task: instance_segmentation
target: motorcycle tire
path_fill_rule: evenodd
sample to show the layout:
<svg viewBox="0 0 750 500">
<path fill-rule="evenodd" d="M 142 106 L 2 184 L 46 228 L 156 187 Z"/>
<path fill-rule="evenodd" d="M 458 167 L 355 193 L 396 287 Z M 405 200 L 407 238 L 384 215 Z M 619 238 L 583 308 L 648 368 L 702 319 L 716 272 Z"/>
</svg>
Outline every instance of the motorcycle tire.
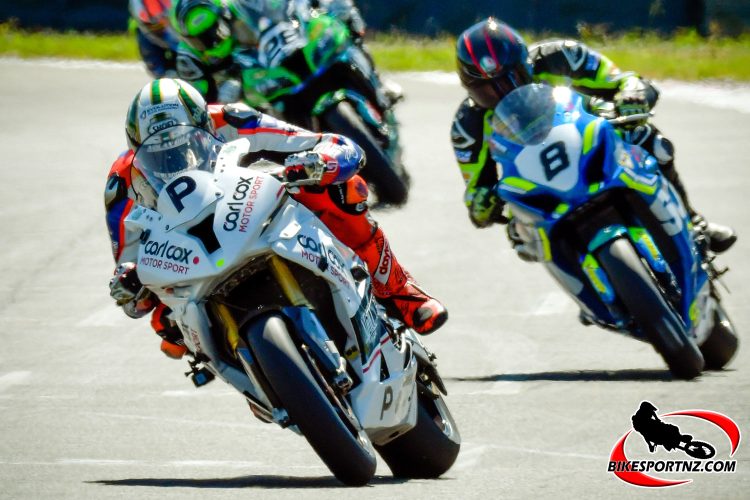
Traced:
<svg viewBox="0 0 750 500">
<path fill-rule="evenodd" d="M 651 273 L 647 270 L 630 241 L 623 238 L 618 238 L 609 242 L 599 249 L 597 255 L 599 262 L 606 273 L 614 289 L 615 293 L 637 325 L 646 335 L 653 346 L 665 361 L 674 376 L 688 380 L 697 377 L 704 368 L 704 359 L 696 344 L 687 335 L 680 319 L 665 299 L 657 286 Z"/>
<path fill-rule="evenodd" d="M 408 198 L 408 177 L 399 175 L 398 168 L 383 150 L 356 111 L 349 102 L 343 101 L 325 112 L 321 115 L 324 130 L 328 130 L 342 135 L 350 139 L 362 148 L 365 154 L 366 162 L 361 172 L 362 177 L 371 185 L 377 197 L 378 204 L 383 204 L 397 206 L 404 205 Z"/>
<path fill-rule="evenodd" d="M 357 434 L 343 420 L 317 382 L 289 334 L 286 323 L 280 315 L 272 314 L 252 323 L 246 330 L 245 337 L 254 354 L 263 373 L 289 415 L 291 422 L 297 426 L 315 451 L 339 481 L 350 486 L 363 486 L 374 476 L 377 464 L 374 448 L 362 430 Z"/>
<path fill-rule="evenodd" d="M 708 337 L 699 348 L 705 360 L 705 368 L 711 370 L 721 370 L 734 356 L 738 348 L 739 340 L 733 324 L 724 310 L 721 304 L 717 304 L 717 308 L 714 313 L 714 324 Z"/>
<path fill-rule="evenodd" d="M 390 468 L 394 477 L 401 478 L 438 478 L 453 466 L 460 449 L 460 436 L 455 422 L 442 398 L 434 399 L 429 396 L 420 394 L 418 398 L 417 422 L 414 428 L 384 445 L 374 446 Z"/>
</svg>

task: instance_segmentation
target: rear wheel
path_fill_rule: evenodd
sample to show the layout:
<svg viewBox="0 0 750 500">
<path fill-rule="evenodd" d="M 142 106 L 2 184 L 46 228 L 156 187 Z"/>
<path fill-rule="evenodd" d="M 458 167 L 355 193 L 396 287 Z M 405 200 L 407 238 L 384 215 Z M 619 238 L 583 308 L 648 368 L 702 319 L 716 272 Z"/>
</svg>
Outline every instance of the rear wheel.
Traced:
<svg viewBox="0 0 750 500">
<path fill-rule="evenodd" d="M 321 117 L 330 131 L 343 135 L 352 140 L 361 147 L 366 156 L 366 163 L 361 173 L 367 182 L 372 185 L 379 203 L 402 205 L 406 203 L 408 196 L 408 176 L 399 174 L 399 167 L 388 157 L 356 111 L 349 102 L 343 101 L 328 110 Z"/>
<path fill-rule="evenodd" d="M 284 319 L 277 315 L 269 315 L 255 322 L 248 328 L 245 337 L 257 359 L 263 373 L 289 415 L 291 422 L 296 425 L 316 452 L 338 479 L 347 485 L 358 486 L 366 484 L 374 475 L 376 467 L 376 456 L 371 443 L 361 428 L 357 428 L 334 406 L 320 386 L 290 336 Z"/>
<path fill-rule="evenodd" d="M 375 447 L 388 465 L 395 477 L 408 478 L 437 478 L 447 471 L 454 463 L 460 448 L 460 436 L 456 425 L 442 397 L 435 399 L 427 393 L 420 393 L 418 399 L 417 422 L 415 427 L 403 435 L 384 445 Z"/>
<path fill-rule="evenodd" d="M 657 287 L 652 276 L 647 270 L 630 242 L 622 237 L 609 242 L 598 251 L 598 260 L 607 274 L 617 296 L 635 322 L 647 336 L 654 347 L 664 359 L 674 375 L 684 379 L 692 379 L 700 374 L 704 366 L 704 359 L 694 342 L 687 336 L 682 322 L 665 299 Z"/>
<path fill-rule="evenodd" d="M 724 310 L 720 303 L 717 307 L 714 313 L 714 324 L 708 338 L 705 341 L 699 348 L 705 360 L 706 369 L 715 370 L 720 370 L 732 359 L 738 348 L 739 340 L 733 324 Z"/>
</svg>

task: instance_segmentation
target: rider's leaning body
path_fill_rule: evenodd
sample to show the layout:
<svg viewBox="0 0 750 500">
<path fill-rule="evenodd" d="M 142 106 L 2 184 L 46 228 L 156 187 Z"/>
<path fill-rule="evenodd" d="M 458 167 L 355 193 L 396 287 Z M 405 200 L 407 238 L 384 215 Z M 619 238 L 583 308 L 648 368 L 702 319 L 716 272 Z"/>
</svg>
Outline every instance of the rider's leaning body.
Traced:
<svg viewBox="0 0 750 500">
<path fill-rule="evenodd" d="M 501 220 L 502 202 L 493 194 L 493 187 L 498 181 L 498 167 L 490 152 L 490 140 L 494 108 L 504 95 L 521 85 L 534 82 L 568 86 L 583 95 L 586 108 L 596 115 L 604 108 L 622 115 L 646 116 L 658 100 L 659 92 L 651 83 L 632 72 L 623 72 L 608 58 L 579 41 L 558 39 L 542 41 L 526 47 L 522 38 L 511 27 L 490 18 L 469 28 L 458 38 L 457 49 L 458 71 L 462 84 L 470 94 L 460 105 L 452 122 L 451 137 L 455 156 L 465 183 L 464 201 L 474 226 L 483 228 Z M 674 146 L 649 120 L 643 119 L 617 128 L 618 134 L 627 142 L 640 146 L 657 159 L 662 172 L 676 188 L 692 217 L 699 216 L 692 207 L 674 164 Z M 725 251 L 737 238 L 732 229 L 716 224 L 708 224 L 713 251 Z"/>
<path fill-rule="evenodd" d="M 255 4 L 236 0 L 176 0 L 173 5 L 171 22 L 180 39 L 177 49 L 176 64 L 178 76 L 198 89 L 209 102 L 226 102 L 229 97 L 240 98 L 230 86 L 224 86 L 225 82 L 242 82 L 242 70 L 269 66 L 270 62 L 262 60 L 258 52 L 261 38 L 271 26 L 278 26 L 285 23 L 300 22 L 309 17 L 312 9 L 328 13 L 342 21 L 348 28 L 355 42 L 361 42 L 365 29 L 364 23 L 358 10 L 351 0 L 296 0 L 289 2 Z M 212 22 L 193 22 L 203 11 Z"/>
<path fill-rule="evenodd" d="M 649 447 L 649 450 L 653 453 L 658 445 L 664 446 L 666 450 L 670 451 L 678 447 L 682 441 L 691 436 L 682 436 L 677 426 L 663 422 L 658 417 L 656 413 L 656 408 L 650 403 L 644 400 L 636 412 L 631 418 L 634 429 L 643 436 Z"/>
<path fill-rule="evenodd" d="M 161 79 L 146 85 L 136 97 L 129 110 L 127 132 L 130 149 L 117 159 L 110 170 L 105 191 L 106 218 L 117 268 L 110 286 L 112 296 L 130 317 L 140 317 L 155 309 L 151 324 L 167 343 L 162 346 L 165 352 L 180 355 L 180 333 L 168 319 L 169 310 L 149 299 L 142 301 L 136 299 L 139 283 L 134 272 L 140 235 L 127 231 L 124 221 L 135 205 L 154 206 L 156 202 L 156 191 L 134 163 L 134 153 L 150 130 L 159 130 L 159 123 L 150 123 L 148 119 L 165 110 L 162 123 L 194 125 L 204 129 L 223 141 L 246 137 L 250 143 L 250 153 L 256 155 L 246 161 L 264 159 L 286 165 L 287 176 L 309 176 L 318 180 L 317 185 L 307 186 L 292 194 L 293 198 L 314 212 L 340 241 L 354 250 L 370 269 L 374 294 L 390 312 L 420 333 L 428 333 L 440 327 L 447 318 L 447 312 L 440 302 L 425 293 L 398 262 L 392 252 L 384 232 L 370 216 L 367 205 L 368 189 L 363 179 L 356 174 L 364 161 L 362 150 L 349 139 L 339 135 L 314 133 L 281 121 L 241 104 L 207 106 L 199 93 L 181 80 Z"/>
</svg>

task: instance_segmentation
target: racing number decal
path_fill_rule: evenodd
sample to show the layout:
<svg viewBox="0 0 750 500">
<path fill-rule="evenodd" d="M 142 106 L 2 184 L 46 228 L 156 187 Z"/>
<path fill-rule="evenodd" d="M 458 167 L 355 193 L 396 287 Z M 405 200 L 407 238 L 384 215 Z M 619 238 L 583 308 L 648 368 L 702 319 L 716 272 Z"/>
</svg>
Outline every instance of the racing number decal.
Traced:
<svg viewBox="0 0 750 500">
<path fill-rule="evenodd" d="M 261 56 L 266 66 L 276 66 L 280 59 L 281 59 L 303 45 L 301 38 L 297 30 L 289 23 L 280 23 L 272 28 L 262 35 L 259 43 Z"/>
<path fill-rule="evenodd" d="M 517 155 L 514 161 L 518 171 L 519 176 L 532 182 L 560 192 L 566 192 L 576 187 L 579 180 L 579 162 L 581 155 L 582 137 L 574 124 L 565 124 L 553 128 L 545 140 L 538 144 L 529 144 Z"/>
<path fill-rule="evenodd" d="M 190 177 L 184 176 L 176 179 L 165 188 L 166 191 L 175 208 L 180 212 L 185 208 L 181 200 L 197 189 L 196 188 L 196 181 Z"/>
<path fill-rule="evenodd" d="M 544 169 L 546 178 L 551 181 L 555 176 L 571 165 L 565 149 L 565 143 L 561 141 L 557 141 L 544 149 L 540 153 L 540 161 Z"/>
<path fill-rule="evenodd" d="M 687 217 L 687 213 L 684 207 L 676 201 L 676 195 L 671 194 L 668 187 L 664 187 L 657 192 L 656 197 L 650 207 L 650 208 L 662 225 L 666 233 L 670 236 L 674 236 L 683 230 L 683 220 Z"/>
</svg>

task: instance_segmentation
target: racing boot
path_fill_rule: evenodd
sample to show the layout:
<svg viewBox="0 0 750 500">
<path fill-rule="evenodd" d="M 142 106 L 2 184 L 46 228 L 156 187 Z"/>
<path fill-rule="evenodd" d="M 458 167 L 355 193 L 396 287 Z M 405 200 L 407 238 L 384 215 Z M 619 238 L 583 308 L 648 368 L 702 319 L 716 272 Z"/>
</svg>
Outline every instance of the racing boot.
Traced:
<svg viewBox="0 0 750 500">
<path fill-rule="evenodd" d="M 403 321 L 406 325 L 421 334 L 430 334 L 444 324 L 448 317 L 447 309 L 437 300 L 429 295 L 417 285 L 415 281 L 398 262 L 392 253 L 387 238 L 379 227 L 370 239 L 354 250 L 358 256 L 366 263 L 372 278 L 373 293 L 378 300 L 386 309 L 388 314 Z"/>
<path fill-rule="evenodd" d="M 730 227 L 706 221 L 702 215 L 695 213 L 692 217 L 692 221 L 695 227 L 703 231 L 707 238 L 708 242 L 708 248 L 715 253 L 722 253 L 729 249 L 737 240 L 736 232 Z"/>
<path fill-rule="evenodd" d="M 184 339 L 182 334 L 178 327 L 169 319 L 170 309 L 163 304 L 159 304 L 152 314 L 151 325 L 154 330 L 162 339 L 160 349 L 166 356 L 175 359 L 180 359 L 189 351 L 184 343 Z"/>
</svg>

